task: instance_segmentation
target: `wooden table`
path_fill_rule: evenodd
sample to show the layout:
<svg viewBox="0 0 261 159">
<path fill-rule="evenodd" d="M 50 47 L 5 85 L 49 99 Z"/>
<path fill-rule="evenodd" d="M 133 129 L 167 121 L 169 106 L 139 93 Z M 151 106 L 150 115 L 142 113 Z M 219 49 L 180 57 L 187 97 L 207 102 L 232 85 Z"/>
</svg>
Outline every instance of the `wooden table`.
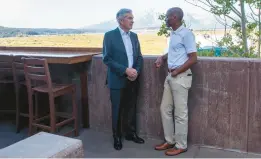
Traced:
<svg viewBox="0 0 261 159">
<path fill-rule="evenodd" d="M 0 55 L 4 55 L 23 56 L 28 56 L 38 58 L 46 58 L 48 62 L 48 63 L 63 64 L 73 64 L 82 62 L 86 62 L 90 60 L 91 60 L 92 56 L 95 55 L 100 54 L 98 53 L 88 52 L 82 53 L 84 52 L 56 52 L 58 51 L 52 52 L 36 52 L 10 51 L 4 51 L 0 50 Z"/>
<path fill-rule="evenodd" d="M 0 55 L 4 55 L 23 56 L 28 56 L 38 58 L 43 58 L 47 59 L 48 63 L 53 64 L 74 64 L 78 63 L 87 62 L 91 60 L 93 55 L 96 55 L 101 53 L 99 52 L 94 52 L 74 51 L 29 51 L 9 50 L 0 50 Z M 89 116 L 88 95 L 88 88 L 87 81 L 88 77 L 87 75 L 87 71 L 82 71 L 80 75 L 81 89 L 82 112 L 82 119 L 84 129 L 89 127 Z"/>
</svg>

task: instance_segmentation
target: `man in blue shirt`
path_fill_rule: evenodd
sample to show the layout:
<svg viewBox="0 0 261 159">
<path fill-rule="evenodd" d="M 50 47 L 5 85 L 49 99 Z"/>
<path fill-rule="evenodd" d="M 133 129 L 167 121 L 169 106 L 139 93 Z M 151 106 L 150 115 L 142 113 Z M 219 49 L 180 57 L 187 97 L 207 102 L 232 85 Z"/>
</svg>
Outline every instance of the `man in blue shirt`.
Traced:
<svg viewBox="0 0 261 159">
<path fill-rule="evenodd" d="M 192 80 L 192 74 L 190 68 L 197 60 L 197 53 L 195 38 L 193 34 L 190 30 L 186 28 L 182 25 L 183 13 L 182 9 L 176 7 L 168 9 L 166 16 L 166 24 L 172 28 L 167 54 L 164 55 L 158 58 L 155 63 L 157 68 L 161 66 L 164 60 L 167 60 L 169 73 L 165 80 L 164 91 L 160 108 L 165 139 L 164 143 L 156 146 L 155 149 L 158 150 L 168 150 L 164 153 L 167 155 L 177 155 L 187 151 L 188 118 L 188 109 L 187 104 L 188 96 L 188 92 L 191 86 Z M 172 113 L 173 109 L 175 113 L 173 117 Z M 173 122 L 173 118 L 175 118 L 175 125 Z"/>
</svg>

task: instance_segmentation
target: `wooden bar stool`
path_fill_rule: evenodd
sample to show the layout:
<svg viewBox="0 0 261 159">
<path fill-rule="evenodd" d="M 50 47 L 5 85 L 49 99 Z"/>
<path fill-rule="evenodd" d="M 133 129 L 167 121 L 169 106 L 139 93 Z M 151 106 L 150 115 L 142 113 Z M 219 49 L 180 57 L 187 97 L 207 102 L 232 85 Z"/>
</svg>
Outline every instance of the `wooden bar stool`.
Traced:
<svg viewBox="0 0 261 159">
<path fill-rule="evenodd" d="M 15 89 L 16 99 L 16 131 L 17 133 L 20 132 L 20 116 L 29 117 L 29 114 L 24 113 L 20 113 L 20 91 L 21 85 L 25 85 L 24 72 L 23 66 L 24 68 L 21 58 L 13 56 L 13 76 Z"/>
<path fill-rule="evenodd" d="M 0 55 L 0 84 L 12 84 L 12 85 L 14 84 L 13 73 L 13 56 L 11 55 Z M 15 114 L 17 110 L 17 108 L 15 109 L 4 109 L 6 110 L 1 109 L 0 112 L 2 113 Z M 17 120 L 15 121 L 17 122 Z M 17 123 L 16 124 L 17 127 Z"/>
<path fill-rule="evenodd" d="M 0 58 L 0 73 L 1 78 L 0 83 L 5 84 L 10 84 L 14 85 L 15 99 L 15 110 L 7 110 L 3 111 L 3 110 L 0 112 L 13 113 L 16 115 L 16 122 L 15 120 L 16 126 L 16 132 L 18 133 L 20 130 L 20 116 L 29 117 L 29 114 L 27 113 L 20 113 L 20 89 L 21 85 L 22 85 L 26 86 L 25 81 L 24 72 L 24 68 L 22 59 L 21 58 L 23 57 L 18 57 L 10 55 L 1 55 Z"/>
<path fill-rule="evenodd" d="M 65 136 L 69 135 L 74 132 L 74 136 L 78 136 L 78 121 L 77 123 L 78 118 L 77 114 L 78 108 L 76 102 L 76 86 L 72 84 L 56 84 L 52 83 L 52 81 L 49 70 L 48 64 L 46 59 L 24 58 L 24 67 L 27 89 L 28 93 L 29 111 L 29 135 L 32 135 L 32 128 L 34 127 L 43 129 L 48 131 L 52 133 L 56 133 L 56 129 L 69 123 L 74 122 L 74 128 L 70 131 L 64 134 Z M 33 116 L 33 106 L 32 95 L 38 92 L 39 93 L 47 93 L 49 97 L 49 107 L 50 113 L 46 116 L 35 118 Z M 56 97 L 61 96 L 67 94 L 72 94 L 72 105 L 73 109 L 72 114 L 57 112 L 56 111 L 55 105 L 54 101 Z M 45 85 L 36 86 L 32 86 L 32 81 L 37 81 L 44 82 Z M 40 122 L 46 119 L 50 119 L 50 125 L 41 124 Z M 64 118 L 65 120 L 57 123 L 56 117 Z"/>
<path fill-rule="evenodd" d="M 20 91 L 21 87 L 25 87 L 26 89 L 26 84 L 24 70 L 24 61 L 23 59 L 27 57 L 21 56 L 14 56 L 13 59 L 13 75 L 15 88 L 16 98 L 16 122 L 17 132 L 20 132 L 20 118 L 23 117 L 28 118 L 29 121 L 29 111 L 27 110 L 23 112 L 21 112 L 20 95 Z M 34 95 L 35 108 L 35 112 L 34 116 L 37 116 L 38 111 L 38 107 L 37 94 Z M 31 85 L 34 86 L 34 84 Z M 29 58 L 28 56 L 27 58 Z"/>
</svg>

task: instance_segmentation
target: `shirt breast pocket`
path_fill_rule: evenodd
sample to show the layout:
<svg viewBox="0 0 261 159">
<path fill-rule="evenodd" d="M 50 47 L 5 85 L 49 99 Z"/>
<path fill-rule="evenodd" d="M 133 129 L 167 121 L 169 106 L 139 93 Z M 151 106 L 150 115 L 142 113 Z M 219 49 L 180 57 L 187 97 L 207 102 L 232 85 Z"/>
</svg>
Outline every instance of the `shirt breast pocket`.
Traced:
<svg viewBox="0 0 261 159">
<path fill-rule="evenodd" d="M 177 44 L 174 44 L 172 48 L 174 51 L 174 52 L 179 53 L 184 46 L 182 45 L 184 44 L 179 43 L 175 43 Z"/>
</svg>

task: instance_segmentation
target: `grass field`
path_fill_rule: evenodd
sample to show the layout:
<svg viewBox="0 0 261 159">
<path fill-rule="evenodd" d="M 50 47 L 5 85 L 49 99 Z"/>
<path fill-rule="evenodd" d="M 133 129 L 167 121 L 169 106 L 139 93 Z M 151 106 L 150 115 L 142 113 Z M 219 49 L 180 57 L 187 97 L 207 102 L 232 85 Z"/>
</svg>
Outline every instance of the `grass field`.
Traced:
<svg viewBox="0 0 261 159">
<path fill-rule="evenodd" d="M 0 46 L 37 46 L 42 47 L 40 46 L 55 47 L 102 47 L 103 35 L 104 34 L 78 34 L 74 35 L 61 35 L 39 36 L 22 37 L 4 38 L 0 38 Z M 147 55 L 157 55 L 162 54 L 167 45 L 167 39 L 163 36 L 159 36 L 155 33 L 140 33 L 138 35 L 140 42 L 141 46 L 142 54 Z M 214 34 L 213 32 L 209 31 L 193 31 L 196 36 L 204 34 Z M 215 32 L 215 34 L 223 35 L 223 31 Z"/>
<path fill-rule="evenodd" d="M 49 46 L 56 47 L 102 47 L 103 35 L 104 34 L 78 34 L 74 35 L 62 35 L 40 36 L 21 37 L 5 38 L 0 38 L 0 46 L 46 46 L 51 47 Z M 162 53 L 162 52 L 167 45 L 166 43 L 166 39 L 167 38 L 158 36 L 155 34 L 141 34 L 140 33 L 139 38 L 141 45 L 142 53 L 145 54 L 157 54 Z"/>
</svg>

